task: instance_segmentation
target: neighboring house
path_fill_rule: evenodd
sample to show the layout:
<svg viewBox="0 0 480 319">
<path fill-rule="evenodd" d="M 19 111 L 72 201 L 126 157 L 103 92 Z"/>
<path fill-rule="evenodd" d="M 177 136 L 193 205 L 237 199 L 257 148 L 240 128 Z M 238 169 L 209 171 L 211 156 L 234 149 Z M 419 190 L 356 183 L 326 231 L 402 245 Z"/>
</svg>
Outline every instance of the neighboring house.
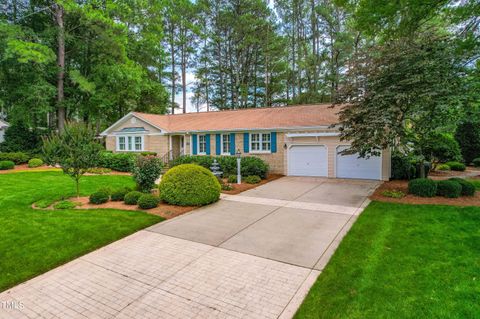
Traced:
<svg viewBox="0 0 480 319">
<path fill-rule="evenodd" d="M 1 144 L 4 140 L 4 134 L 6 130 L 9 126 L 10 125 L 6 122 L 0 119 L 0 142 Z"/>
<path fill-rule="evenodd" d="M 294 176 L 321 176 L 333 178 L 351 178 L 388 180 L 390 176 L 390 150 L 383 150 L 381 156 L 366 159 L 353 155 L 344 156 L 339 153 L 348 147 L 348 143 L 340 141 L 338 127 L 332 128 L 331 124 L 337 124 L 339 107 L 333 108 L 329 104 L 294 106 L 180 114 L 176 115 L 158 115 L 133 112 L 126 115 L 102 133 L 106 138 L 106 148 L 115 152 L 132 152 L 151 151 L 163 156 L 172 158 L 181 155 L 234 155 L 238 150 L 244 155 L 260 157 L 270 165 L 271 172 Z"/>
</svg>

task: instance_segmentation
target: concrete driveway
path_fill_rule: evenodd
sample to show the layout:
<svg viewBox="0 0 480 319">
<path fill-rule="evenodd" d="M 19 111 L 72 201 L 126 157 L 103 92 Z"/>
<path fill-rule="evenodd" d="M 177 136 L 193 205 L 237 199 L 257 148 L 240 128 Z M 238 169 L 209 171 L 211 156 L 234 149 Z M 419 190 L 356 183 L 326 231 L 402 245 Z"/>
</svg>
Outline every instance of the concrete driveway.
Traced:
<svg viewBox="0 0 480 319">
<path fill-rule="evenodd" d="M 366 203 L 366 198 L 379 183 L 371 181 L 353 181 L 286 177 L 238 195 L 225 197 L 217 203 L 136 233 L 37 277 L 0 294 L 0 318 L 253 318 L 291 318 L 342 238 Z"/>
<path fill-rule="evenodd" d="M 320 178 L 285 177 L 238 195 L 224 195 L 221 201 L 190 214 L 150 227 L 149 231 L 197 242 L 312 269 L 322 270 L 325 262 L 320 260 L 337 236 L 346 232 L 366 202 L 368 196 L 378 185 L 377 181 L 355 180 L 335 180 Z"/>
</svg>

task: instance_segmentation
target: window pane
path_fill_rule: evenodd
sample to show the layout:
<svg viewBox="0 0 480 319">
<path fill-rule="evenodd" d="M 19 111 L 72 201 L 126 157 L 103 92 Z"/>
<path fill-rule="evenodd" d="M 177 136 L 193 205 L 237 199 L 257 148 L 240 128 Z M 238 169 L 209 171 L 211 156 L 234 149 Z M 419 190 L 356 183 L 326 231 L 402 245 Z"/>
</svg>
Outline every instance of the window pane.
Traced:
<svg viewBox="0 0 480 319">
<path fill-rule="evenodd" d="M 259 150 L 259 147 L 260 143 L 256 142 L 252 142 L 252 150 Z"/>
<path fill-rule="evenodd" d="M 132 141 L 132 137 L 130 136 L 128 136 L 128 150 L 132 150 L 133 148 Z"/>
<path fill-rule="evenodd" d="M 138 136 L 136 136 L 135 139 L 135 150 L 138 150 L 136 151 L 142 150 L 142 137 Z"/>
<path fill-rule="evenodd" d="M 267 151 L 271 150 L 270 149 L 270 143 L 268 142 L 263 142 L 262 145 L 262 150 Z"/>
<path fill-rule="evenodd" d="M 228 135 L 222 135 L 222 153 L 228 153 L 230 148 L 230 136 Z"/>
<path fill-rule="evenodd" d="M 121 136 L 123 137 L 119 137 L 118 139 L 119 143 L 118 142 L 119 146 L 119 150 L 125 150 L 125 137 Z"/>
<path fill-rule="evenodd" d="M 268 133 L 266 134 L 262 134 L 262 141 L 265 142 L 270 142 L 270 134 Z"/>
<path fill-rule="evenodd" d="M 259 140 L 259 134 L 252 134 L 251 137 L 252 142 L 260 141 Z"/>
</svg>

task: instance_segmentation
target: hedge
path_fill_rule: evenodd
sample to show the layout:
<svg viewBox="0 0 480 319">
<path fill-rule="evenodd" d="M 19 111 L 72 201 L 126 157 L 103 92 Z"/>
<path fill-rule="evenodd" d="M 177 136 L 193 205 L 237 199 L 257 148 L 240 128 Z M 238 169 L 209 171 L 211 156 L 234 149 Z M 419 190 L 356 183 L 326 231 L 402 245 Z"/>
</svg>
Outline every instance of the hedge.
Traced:
<svg viewBox="0 0 480 319">
<path fill-rule="evenodd" d="M 217 178 L 207 169 L 195 164 L 182 164 L 172 168 L 163 176 L 159 186 L 160 194 L 160 198 L 164 201 L 170 204 L 184 206 L 199 206 L 209 204 L 219 200 L 220 194 L 221 186 Z"/>
<path fill-rule="evenodd" d="M 174 167 L 183 164 L 196 164 L 205 168 L 209 169 L 215 158 L 219 164 L 224 176 L 235 175 L 237 174 L 237 158 L 233 156 L 219 156 L 215 157 L 211 156 L 195 156 L 188 155 L 184 156 L 180 156 L 169 163 L 171 167 Z M 241 158 L 241 172 L 242 176 L 259 175 L 262 179 L 266 178 L 269 170 L 268 164 L 260 158 L 252 156 L 246 156 Z"/>
<path fill-rule="evenodd" d="M 464 179 L 460 178 L 450 178 L 449 180 L 455 181 L 459 183 L 461 186 L 461 195 L 464 196 L 474 196 L 476 189 L 474 184 Z"/>
<path fill-rule="evenodd" d="M 15 163 L 16 165 L 23 164 L 27 163 L 29 161 L 30 157 L 28 154 L 21 152 L 12 152 L 8 153 L 2 152 L 4 153 L 0 153 L 0 161 L 11 161 Z"/>
<path fill-rule="evenodd" d="M 411 194 L 422 197 L 433 197 L 436 195 L 437 189 L 437 184 L 433 180 L 425 178 L 417 178 L 419 179 L 414 179 L 409 182 L 408 186 L 408 190 Z"/>
<path fill-rule="evenodd" d="M 449 198 L 456 198 L 460 197 L 462 190 L 462 186 L 457 181 L 453 180 L 442 180 L 437 182 L 437 190 L 436 192 L 437 196 L 441 196 Z"/>
<path fill-rule="evenodd" d="M 454 161 L 452 161 L 450 162 L 444 163 L 449 166 L 451 170 L 456 171 L 465 171 L 466 169 L 466 165 L 462 163 Z"/>
<path fill-rule="evenodd" d="M 135 160 L 139 155 L 136 153 L 120 153 L 102 152 L 100 155 L 100 159 L 97 166 L 99 167 L 111 169 L 116 171 L 127 172 L 132 172 L 134 167 Z"/>
</svg>

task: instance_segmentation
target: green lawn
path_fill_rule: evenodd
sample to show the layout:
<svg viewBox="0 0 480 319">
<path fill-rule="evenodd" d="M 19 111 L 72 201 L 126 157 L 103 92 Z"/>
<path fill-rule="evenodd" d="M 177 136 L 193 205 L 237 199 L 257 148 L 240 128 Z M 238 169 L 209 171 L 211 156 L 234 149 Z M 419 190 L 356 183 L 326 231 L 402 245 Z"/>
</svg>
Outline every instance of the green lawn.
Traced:
<svg viewBox="0 0 480 319">
<path fill-rule="evenodd" d="M 31 208 L 31 204 L 39 200 L 52 200 L 74 196 L 74 185 L 73 180 L 59 172 L 30 172 L 22 173 L 0 174 L 0 218 L 1 222 L 0 231 L 0 291 L 4 290 L 37 275 L 143 228 L 163 220 L 160 217 L 139 212 L 112 210 L 59 210 L 55 211 L 35 210 Z M 81 181 L 81 190 L 83 195 L 88 195 L 103 186 L 117 187 L 126 186 L 135 186 L 130 176 L 86 176 Z"/>
<path fill-rule="evenodd" d="M 373 202 L 364 211 L 343 241 L 326 268 L 320 276 L 294 318 L 480 318 L 480 207 L 464 207 L 396 204 Z"/>
</svg>

